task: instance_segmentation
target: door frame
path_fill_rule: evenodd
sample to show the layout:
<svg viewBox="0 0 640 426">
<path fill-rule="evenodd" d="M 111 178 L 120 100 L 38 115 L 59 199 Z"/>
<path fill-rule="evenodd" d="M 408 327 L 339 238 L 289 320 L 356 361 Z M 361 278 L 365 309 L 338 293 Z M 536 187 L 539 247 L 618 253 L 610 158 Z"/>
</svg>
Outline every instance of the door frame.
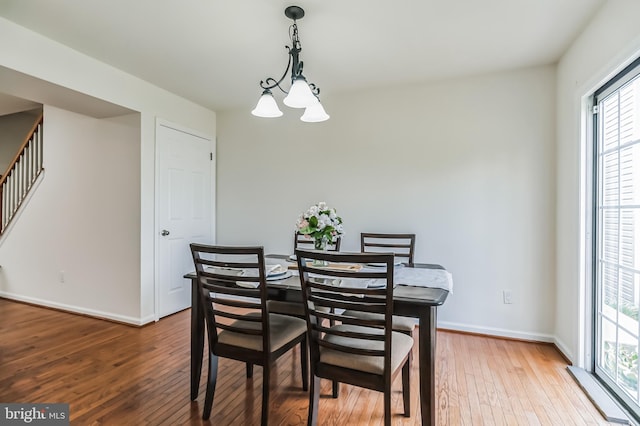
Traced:
<svg viewBox="0 0 640 426">
<path fill-rule="evenodd" d="M 617 390 L 620 386 L 615 381 L 598 372 L 598 354 L 601 349 L 598 345 L 600 341 L 599 333 L 601 333 L 597 310 L 600 303 L 600 295 L 601 289 L 597 282 L 598 278 L 597 259 L 600 252 L 600 234 L 598 205 L 600 196 L 599 167 L 599 158 L 598 145 L 603 142 L 599 138 L 599 124 L 598 98 L 611 93 L 607 92 L 618 90 L 623 85 L 630 81 L 629 74 L 638 72 L 640 65 L 640 57 L 636 54 L 633 58 L 626 61 L 591 91 L 590 95 L 584 97 L 585 110 L 583 110 L 585 139 L 586 155 L 583 159 L 585 166 L 584 179 L 589 185 L 584 192 L 585 196 L 584 211 L 587 219 L 584 231 L 586 244 L 585 249 L 585 274 L 587 279 L 584 283 L 586 298 L 585 311 L 582 323 L 585 330 L 582 334 L 580 347 L 586 370 L 592 373 L 603 386 L 608 389 L 614 399 L 623 406 L 628 413 L 630 419 L 637 419 L 637 403 L 632 398 Z"/>
<path fill-rule="evenodd" d="M 212 156 L 210 161 L 211 197 L 211 233 L 212 243 L 216 243 L 216 229 L 215 225 L 216 207 L 216 165 L 217 161 L 216 148 L 216 138 L 212 136 L 158 117 L 156 117 L 154 131 L 154 155 L 155 159 L 154 164 L 154 267 L 154 277 L 153 281 L 154 285 L 154 322 L 159 321 L 159 294 L 160 288 L 158 280 L 159 272 L 159 244 L 160 240 L 159 219 L 159 196 L 161 189 L 159 183 L 159 164 L 160 162 L 158 144 L 158 128 L 162 126 L 193 135 L 210 141 L 210 151 Z"/>
</svg>

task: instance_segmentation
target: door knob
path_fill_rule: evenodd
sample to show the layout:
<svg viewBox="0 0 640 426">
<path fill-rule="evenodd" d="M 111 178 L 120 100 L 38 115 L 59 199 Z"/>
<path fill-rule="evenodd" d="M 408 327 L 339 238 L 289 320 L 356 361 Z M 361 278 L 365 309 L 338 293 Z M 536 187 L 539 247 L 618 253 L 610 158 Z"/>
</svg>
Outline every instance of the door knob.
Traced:
<svg viewBox="0 0 640 426">
<path fill-rule="evenodd" d="M 162 236 L 166 236 L 170 234 L 171 233 L 167 230 L 162 230 L 161 233 Z"/>
</svg>

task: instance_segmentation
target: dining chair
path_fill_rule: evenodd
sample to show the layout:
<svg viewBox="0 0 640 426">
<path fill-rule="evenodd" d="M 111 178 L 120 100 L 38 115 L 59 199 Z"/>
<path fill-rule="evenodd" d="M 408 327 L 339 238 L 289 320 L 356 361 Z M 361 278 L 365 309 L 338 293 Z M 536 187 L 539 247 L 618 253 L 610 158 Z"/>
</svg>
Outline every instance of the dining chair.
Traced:
<svg viewBox="0 0 640 426">
<path fill-rule="evenodd" d="M 218 358 L 222 357 L 245 362 L 247 366 L 260 365 L 263 369 L 263 382 L 261 424 L 267 426 L 268 420 L 270 372 L 275 360 L 300 343 L 302 382 L 303 391 L 308 389 L 308 358 L 305 321 L 295 317 L 268 313 L 266 302 L 267 294 L 265 264 L 263 247 L 235 247 L 192 244 L 190 246 L 196 270 L 198 289 L 201 293 L 207 329 L 209 353 L 209 367 L 203 417 L 206 421 L 211 415 L 218 372 Z"/>
<path fill-rule="evenodd" d="M 308 425 L 317 425 L 320 382 L 322 378 L 384 392 L 384 426 L 391 426 L 391 385 L 402 370 L 404 416 L 410 416 L 409 356 L 413 346 L 413 339 L 405 334 L 392 331 L 394 267 L 393 254 L 345 253 L 298 250 L 296 252 L 308 333 L 311 375 L 311 384 L 309 403 Z M 373 320 L 345 314 L 342 310 L 381 315 Z M 351 266 L 378 262 L 385 266 L 374 269 L 358 269 Z M 328 267 L 314 266 L 313 260 L 330 262 Z M 326 327 L 326 319 L 333 319 L 339 324 Z"/>
<path fill-rule="evenodd" d="M 361 233 L 361 252 L 365 253 L 393 253 L 395 259 L 406 259 L 407 263 L 414 263 L 414 255 L 416 234 L 365 233 Z M 404 333 L 412 337 L 416 324 L 415 319 L 398 316 L 394 316 L 392 322 L 393 330 Z M 368 318 L 376 318 L 376 314 L 357 312 L 347 312 L 350 314 Z"/>
<path fill-rule="evenodd" d="M 414 256 L 416 235 L 411 233 L 361 233 L 361 252 L 376 252 L 393 253 L 395 257 L 404 260 L 408 263 L 414 263 Z"/>
<path fill-rule="evenodd" d="M 270 300 L 268 303 L 269 311 L 272 313 L 276 313 L 286 315 L 290 315 L 304 319 L 304 315 L 305 315 L 302 303 L 295 301 L 294 302 L 290 301 Z M 299 248 L 312 250 L 314 247 L 314 240 L 298 232 L 294 232 L 294 251 Z M 327 251 L 339 251 L 341 242 L 341 236 L 338 236 L 336 242 L 327 245 Z"/>
<path fill-rule="evenodd" d="M 294 232 L 294 251 L 299 248 L 304 249 L 310 249 L 310 250 L 314 248 L 314 240 L 305 234 L 302 234 L 298 232 Z M 341 235 L 338 235 L 335 243 L 331 243 L 327 244 L 327 251 L 340 251 Z"/>
</svg>

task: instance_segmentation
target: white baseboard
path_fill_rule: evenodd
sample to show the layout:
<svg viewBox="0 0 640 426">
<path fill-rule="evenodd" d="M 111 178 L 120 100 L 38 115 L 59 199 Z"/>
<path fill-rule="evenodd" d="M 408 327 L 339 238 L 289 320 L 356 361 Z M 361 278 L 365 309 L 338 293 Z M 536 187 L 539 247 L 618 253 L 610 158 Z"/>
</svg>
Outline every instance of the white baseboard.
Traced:
<svg viewBox="0 0 640 426">
<path fill-rule="evenodd" d="M 8 299 L 60 310 L 84 315 L 101 319 L 105 319 L 137 326 L 141 326 L 156 320 L 153 315 L 142 318 L 138 318 L 110 313 L 110 312 L 101 311 L 74 306 L 26 296 L 19 295 L 0 291 L 0 297 Z"/>
<path fill-rule="evenodd" d="M 574 365 L 576 364 L 575 363 L 572 352 L 569 350 L 567 345 L 556 337 L 555 337 L 553 342 L 558 350 L 562 353 L 564 357 L 568 359 Z"/>
<path fill-rule="evenodd" d="M 547 334 L 526 332 L 522 331 L 503 329 L 501 328 L 485 327 L 466 324 L 443 321 L 438 321 L 437 327 L 444 329 L 479 334 L 500 337 L 523 340 L 538 342 L 553 343 L 555 344 L 557 340 L 555 336 Z"/>
<path fill-rule="evenodd" d="M 140 324 L 138 325 L 145 325 L 154 322 L 158 321 L 158 319 L 156 319 L 155 315 L 149 315 L 145 317 L 144 316 L 141 320 L 140 318 Z"/>
<path fill-rule="evenodd" d="M 565 344 L 555 336 L 547 334 L 526 332 L 499 328 L 477 326 L 473 325 L 443 321 L 438 321 L 437 327 L 446 330 L 458 331 L 491 336 L 539 342 L 553 343 L 564 356 L 570 360 L 574 359 L 566 344 Z M 141 326 L 155 321 L 154 315 L 149 315 L 143 318 L 138 318 L 121 315 L 53 302 L 41 299 L 23 296 L 0 291 L 0 297 L 32 304 L 85 315 L 101 319 L 106 319 L 137 326 Z"/>
</svg>

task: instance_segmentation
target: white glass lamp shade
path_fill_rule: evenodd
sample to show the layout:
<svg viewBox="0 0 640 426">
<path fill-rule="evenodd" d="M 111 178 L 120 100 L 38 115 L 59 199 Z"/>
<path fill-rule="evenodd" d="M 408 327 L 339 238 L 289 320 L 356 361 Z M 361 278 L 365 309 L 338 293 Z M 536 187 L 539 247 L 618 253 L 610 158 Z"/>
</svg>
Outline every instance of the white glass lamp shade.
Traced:
<svg viewBox="0 0 640 426">
<path fill-rule="evenodd" d="M 282 116 L 283 114 L 272 95 L 271 91 L 267 89 L 263 93 L 260 98 L 255 108 L 251 111 L 252 115 L 259 117 L 268 118 L 273 118 Z"/>
<path fill-rule="evenodd" d="M 310 106 L 306 108 L 304 113 L 300 119 L 304 122 L 320 122 L 328 120 L 330 117 L 325 111 L 321 103 L 316 98 L 316 102 Z"/>
<path fill-rule="evenodd" d="M 283 100 L 284 104 L 293 108 L 305 108 L 313 104 L 317 99 L 311 90 L 304 77 L 300 76 L 295 78 L 287 96 Z"/>
</svg>

